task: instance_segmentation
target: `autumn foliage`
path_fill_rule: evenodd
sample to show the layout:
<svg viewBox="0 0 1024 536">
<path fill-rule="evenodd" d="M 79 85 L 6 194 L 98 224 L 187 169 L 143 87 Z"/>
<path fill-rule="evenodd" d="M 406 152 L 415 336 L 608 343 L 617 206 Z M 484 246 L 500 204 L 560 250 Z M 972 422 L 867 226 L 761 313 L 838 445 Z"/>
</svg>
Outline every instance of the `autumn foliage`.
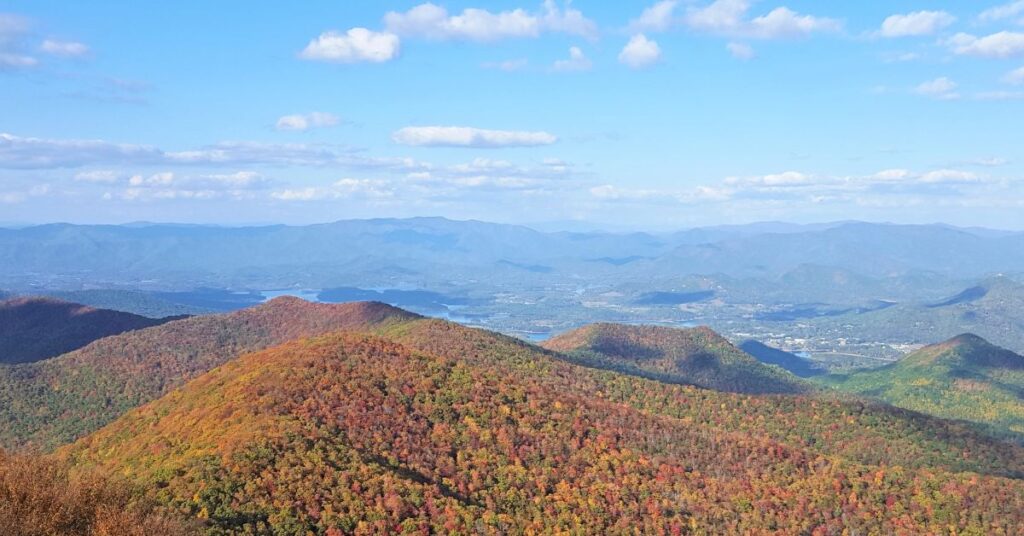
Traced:
<svg viewBox="0 0 1024 536">
<path fill-rule="evenodd" d="M 300 337 L 306 337 L 342 329 L 366 329 L 370 326 L 418 318 L 413 314 L 380 303 L 314 304 L 292 297 L 282 297 L 256 307 L 229 314 L 194 317 L 101 339 L 83 348 L 52 359 L 10 367 L 0 366 L 0 447 L 9 449 L 29 447 L 45 450 L 70 442 L 107 424 L 128 410 L 159 397 L 188 380 L 244 353 L 266 348 Z"/>
<path fill-rule="evenodd" d="M 6 455 L 0 451 L 0 532 L 6 536 L 146 536 L 156 535 L 173 536 L 198 533 L 195 522 L 187 524 L 177 517 L 162 513 L 152 501 L 138 498 L 140 494 L 123 483 L 95 474 L 75 474 L 61 463 L 44 457 L 24 455 Z"/>
<path fill-rule="evenodd" d="M 380 534 L 533 534 L 562 532 L 596 534 L 1019 534 L 1024 530 L 1024 449 L 985 437 L 964 426 L 890 408 L 835 398 L 741 395 L 668 384 L 568 363 L 555 354 L 504 337 L 435 320 L 411 320 L 373 328 L 374 334 L 345 332 L 290 343 L 232 360 L 59 452 L 76 467 L 110 469 L 126 474 L 152 498 L 184 516 L 201 521 L 209 534 Z"/>
</svg>

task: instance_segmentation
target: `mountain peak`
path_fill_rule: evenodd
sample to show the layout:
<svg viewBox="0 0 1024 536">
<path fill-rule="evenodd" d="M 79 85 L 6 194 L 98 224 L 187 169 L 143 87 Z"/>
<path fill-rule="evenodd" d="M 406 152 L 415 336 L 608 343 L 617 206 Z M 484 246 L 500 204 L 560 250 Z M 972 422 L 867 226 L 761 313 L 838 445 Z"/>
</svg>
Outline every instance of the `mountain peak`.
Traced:
<svg viewBox="0 0 1024 536">
<path fill-rule="evenodd" d="M 718 333 L 706 326 L 683 329 L 659 326 L 640 326 L 604 323 L 588 325 L 553 338 L 542 345 L 547 349 L 564 353 L 586 365 L 617 370 L 669 382 L 690 384 L 715 390 L 756 393 L 800 393 L 810 389 L 801 380 L 778 368 L 766 366 L 733 345 Z"/>
<path fill-rule="evenodd" d="M 908 364 L 922 365 L 931 364 L 941 364 L 966 368 L 975 367 L 1018 369 L 1024 369 L 1024 357 L 1004 348 L 995 345 L 983 338 L 972 333 L 964 333 L 948 340 L 934 345 L 927 346 L 903 359 Z"/>
</svg>

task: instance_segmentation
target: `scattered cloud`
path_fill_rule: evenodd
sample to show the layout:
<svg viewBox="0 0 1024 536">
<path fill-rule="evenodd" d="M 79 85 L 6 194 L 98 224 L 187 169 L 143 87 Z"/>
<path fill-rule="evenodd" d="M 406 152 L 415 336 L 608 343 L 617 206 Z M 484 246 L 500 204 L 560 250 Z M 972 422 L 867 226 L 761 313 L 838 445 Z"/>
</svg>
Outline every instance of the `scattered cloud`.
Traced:
<svg viewBox="0 0 1024 536">
<path fill-rule="evenodd" d="M 9 13 L 0 13 L 0 71 L 9 70 L 16 70 L 34 67 L 39 63 L 38 59 L 26 53 L 22 42 L 29 31 L 31 24 L 27 18 Z"/>
<path fill-rule="evenodd" d="M 658 44 L 654 41 L 650 40 L 643 34 L 633 35 L 618 56 L 619 62 L 634 69 L 639 69 L 651 66 L 659 61 L 661 57 L 661 50 Z"/>
<path fill-rule="evenodd" d="M 982 22 L 993 22 L 1015 17 L 1024 13 L 1024 0 L 1018 0 L 1012 2 L 987 9 L 979 14 L 978 19 Z"/>
<path fill-rule="evenodd" d="M 1024 99 L 1024 91 L 984 91 L 976 93 L 973 97 L 977 100 L 988 101 L 1020 100 Z"/>
<path fill-rule="evenodd" d="M 591 61 L 585 55 L 579 47 L 574 46 L 569 48 L 569 58 L 554 62 L 552 69 L 559 72 L 573 72 L 586 71 L 591 69 L 593 65 Z"/>
<path fill-rule="evenodd" d="M 563 33 L 593 39 L 597 34 L 597 25 L 568 3 L 562 9 L 552 0 L 547 0 L 539 13 L 532 13 L 520 8 L 508 11 L 494 12 L 477 8 L 467 8 L 457 15 L 451 15 L 444 7 L 431 3 L 420 4 L 405 12 L 388 12 L 384 18 L 384 24 L 388 31 L 401 36 L 441 40 L 461 40 L 481 42 L 492 42 L 510 38 L 528 38 L 537 37 L 544 31 Z"/>
<path fill-rule="evenodd" d="M 913 61 L 921 58 L 920 54 L 916 52 L 906 52 L 887 52 L 882 54 L 882 60 L 887 63 L 899 63 Z"/>
<path fill-rule="evenodd" d="M 235 199 L 253 199 L 257 191 L 269 189 L 275 184 L 258 173 L 250 171 L 241 171 L 229 174 L 182 175 L 174 172 L 164 171 L 150 174 L 136 174 L 126 177 L 122 174 L 110 173 L 111 181 L 104 180 L 108 187 L 120 186 L 120 189 L 106 191 L 102 197 L 108 200 L 116 198 L 128 201 L 180 200 L 206 200 L 226 198 Z"/>
<path fill-rule="evenodd" d="M 340 124 L 340 118 L 333 114 L 325 112 L 312 112 L 307 114 L 298 114 L 286 115 L 279 118 L 275 125 L 275 129 L 283 131 L 305 131 L 314 128 L 318 128 L 334 126 Z"/>
<path fill-rule="evenodd" d="M 23 202 L 32 197 L 39 197 L 47 195 L 51 192 L 51 187 L 47 184 L 40 184 L 31 187 L 25 190 L 7 191 L 0 191 L 0 203 L 5 204 L 14 204 Z"/>
<path fill-rule="evenodd" d="M 74 181 L 93 183 L 115 183 L 122 179 L 123 175 L 117 172 L 110 170 L 92 170 L 77 173 L 74 177 Z"/>
<path fill-rule="evenodd" d="M 1004 31 L 979 38 L 968 33 L 958 33 L 945 42 L 955 54 L 992 58 L 1010 58 L 1024 55 L 1024 33 Z"/>
<path fill-rule="evenodd" d="M 818 175 L 792 171 L 758 176 L 728 177 L 720 182 L 681 189 L 630 189 L 607 184 L 590 188 L 589 193 L 593 198 L 608 202 L 693 204 L 720 202 L 734 203 L 740 201 L 818 203 L 832 202 L 841 203 L 886 203 L 910 195 L 936 198 L 965 199 L 969 194 L 984 190 L 996 190 L 1009 187 L 1005 181 L 995 180 L 972 172 L 955 169 L 939 169 L 923 172 L 897 168 L 883 170 L 867 176 L 842 176 Z"/>
<path fill-rule="evenodd" d="M 559 7 L 555 0 L 545 0 L 542 19 L 542 26 L 544 30 L 578 36 L 592 40 L 596 39 L 599 34 L 597 24 L 583 15 L 581 11 L 571 7 L 571 0 L 566 0 L 564 9 Z"/>
<path fill-rule="evenodd" d="M 640 16 L 629 23 L 629 29 L 634 32 L 658 32 L 667 30 L 676 24 L 675 11 L 678 4 L 678 0 L 662 0 L 644 9 Z"/>
<path fill-rule="evenodd" d="M 25 17 L 9 13 L 0 13 L 0 44 L 5 44 L 20 38 L 23 34 L 27 33 L 30 27 L 30 21 Z"/>
<path fill-rule="evenodd" d="M 922 95 L 942 100 L 951 100 L 958 99 L 960 96 L 957 90 L 958 85 L 947 77 L 942 77 L 922 83 L 915 88 L 915 92 Z"/>
<path fill-rule="evenodd" d="M 24 169 L 74 167 L 95 163 L 146 162 L 155 162 L 161 158 L 161 153 L 156 149 L 148 146 L 125 144 L 117 144 L 99 140 L 61 140 L 21 137 L 0 132 L 0 168 Z"/>
<path fill-rule="evenodd" d="M 731 42 L 726 45 L 726 48 L 733 57 L 744 61 L 753 59 L 757 56 L 753 48 L 749 45 L 744 43 Z"/>
<path fill-rule="evenodd" d="M 0 70 L 7 69 L 17 69 L 34 67 L 39 63 L 37 59 L 30 56 L 12 53 L 8 53 L 0 52 Z"/>
<path fill-rule="evenodd" d="M 1005 165 L 1010 162 L 1008 159 L 999 157 L 989 157 L 985 158 L 981 158 L 973 160 L 969 162 L 970 165 L 974 165 L 986 167 L 996 167 Z"/>
<path fill-rule="evenodd" d="M 126 165 L 144 166 L 167 165 L 209 166 L 220 167 L 256 165 L 281 166 L 340 166 L 358 169 L 405 169 L 418 165 L 413 160 L 399 158 L 375 158 L 362 155 L 352 148 L 329 144 L 278 144 L 254 142 L 223 142 L 182 151 L 167 151 L 153 146 L 115 143 L 102 140 L 53 139 L 22 137 L 0 132 L 0 169 L 47 169 Z"/>
<path fill-rule="evenodd" d="M 716 0 L 710 4 L 703 7 L 690 7 L 683 20 L 687 26 L 695 30 L 735 37 L 765 39 L 796 38 L 805 37 L 815 33 L 826 33 L 842 31 L 842 22 L 836 19 L 799 14 L 786 7 L 779 7 L 759 17 L 749 18 L 750 0 Z"/>
<path fill-rule="evenodd" d="M 495 62 L 485 62 L 481 64 L 481 67 L 488 69 L 495 69 L 510 72 L 520 71 L 528 66 L 528 60 L 524 58 L 516 58 L 518 59 L 513 59 Z"/>
<path fill-rule="evenodd" d="M 880 32 L 883 37 L 891 37 L 924 36 L 931 35 L 951 25 L 956 21 L 956 17 L 944 11 L 919 11 L 911 13 L 891 15 L 883 21 Z"/>
<path fill-rule="evenodd" d="M 1020 67 L 1006 74 L 1003 79 L 1005 83 L 1016 85 L 1024 85 L 1024 67 Z"/>
<path fill-rule="evenodd" d="M 377 32 L 358 27 L 349 30 L 344 34 L 334 31 L 327 31 L 311 41 L 299 54 L 302 59 L 348 64 L 364 62 L 375 63 L 387 62 L 398 56 L 400 47 L 400 41 L 398 36 L 389 32 Z"/>
<path fill-rule="evenodd" d="M 557 137 L 549 133 L 541 131 L 516 131 L 488 130 L 470 127 L 450 126 L 419 126 L 402 128 L 392 135 L 393 141 L 402 145 L 483 148 L 518 147 L 528 147 L 553 144 L 557 141 Z"/>
<path fill-rule="evenodd" d="M 54 40 L 52 39 L 45 39 L 40 46 L 40 50 L 50 55 L 68 58 L 78 58 L 86 56 L 90 53 L 90 48 L 86 45 L 79 42 Z"/>
</svg>

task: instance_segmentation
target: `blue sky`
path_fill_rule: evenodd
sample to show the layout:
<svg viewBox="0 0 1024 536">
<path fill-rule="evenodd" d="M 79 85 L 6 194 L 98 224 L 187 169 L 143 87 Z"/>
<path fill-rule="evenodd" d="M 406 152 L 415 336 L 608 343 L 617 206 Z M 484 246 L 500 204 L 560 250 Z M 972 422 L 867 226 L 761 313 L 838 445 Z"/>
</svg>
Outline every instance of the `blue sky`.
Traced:
<svg viewBox="0 0 1024 536">
<path fill-rule="evenodd" d="M 268 222 L 305 223 L 349 218 L 429 215 L 524 223 L 569 221 L 620 227 L 669 228 L 775 219 L 801 222 L 850 219 L 1024 228 L 1024 112 L 1024 1 L 992 2 L 625 1 L 621 2 L 309 2 L 287 7 L 275 2 L 68 2 L 0 1 L 0 222 L 121 222 L 143 220 L 237 224 Z"/>
</svg>

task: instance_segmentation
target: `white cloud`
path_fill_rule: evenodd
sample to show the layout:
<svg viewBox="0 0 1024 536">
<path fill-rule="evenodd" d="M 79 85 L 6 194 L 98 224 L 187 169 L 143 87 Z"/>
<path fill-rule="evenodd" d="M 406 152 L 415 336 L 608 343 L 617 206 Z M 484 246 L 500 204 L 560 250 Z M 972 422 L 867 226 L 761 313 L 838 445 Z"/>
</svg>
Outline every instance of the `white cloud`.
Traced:
<svg viewBox="0 0 1024 536">
<path fill-rule="evenodd" d="M 388 12 L 384 18 L 385 27 L 391 32 L 403 36 L 442 40 L 464 40 L 482 42 L 491 42 L 509 38 L 537 37 L 544 31 L 559 32 L 593 39 L 597 33 L 597 25 L 567 3 L 565 9 L 560 9 L 553 0 L 546 0 L 539 14 L 530 13 L 521 8 L 497 13 L 477 8 L 467 8 L 457 15 L 450 15 L 445 8 L 431 3 L 420 4 L 405 12 Z"/>
<path fill-rule="evenodd" d="M 571 0 L 566 0 L 564 9 L 558 7 L 555 0 L 544 0 L 544 12 L 541 18 L 541 25 L 544 30 L 578 36 L 593 40 L 597 38 L 598 30 L 595 22 L 585 17 L 581 11 L 571 7 Z"/>
<path fill-rule="evenodd" d="M 250 142 L 224 142 L 194 149 L 179 151 L 166 151 L 150 146 L 130 144 L 119 144 L 101 140 L 47 139 L 22 137 L 0 132 L 0 169 L 19 169 L 72 168 L 92 165 L 107 166 L 120 164 L 143 165 L 193 165 L 226 166 L 255 164 L 305 166 L 341 165 L 357 168 L 402 168 L 415 164 L 403 159 L 382 159 L 362 156 L 347 148 L 324 144 L 273 144 Z"/>
<path fill-rule="evenodd" d="M 416 6 L 404 13 L 390 12 L 385 15 L 384 22 L 389 31 L 403 36 L 422 37 L 433 39 L 461 39 L 479 41 L 493 41 L 513 37 L 537 37 L 540 32 L 539 20 L 522 9 L 497 13 L 475 8 L 467 8 L 460 15 L 450 16 L 445 8 L 431 3 L 427 3 Z"/>
<path fill-rule="evenodd" d="M 569 59 L 559 60 L 554 63 L 552 68 L 556 71 L 563 72 L 585 71 L 591 69 L 593 64 L 585 55 L 579 47 L 574 46 L 569 48 Z"/>
<path fill-rule="evenodd" d="M 675 25 L 675 10 L 678 4 L 678 0 L 662 0 L 649 7 L 645 8 L 639 17 L 631 21 L 629 25 L 630 30 L 637 32 L 649 31 L 652 32 L 664 31 Z"/>
<path fill-rule="evenodd" d="M 915 92 L 922 95 L 943 100 L 952 100 L 961 97 L 956 91 L 958 85 L 947 77 L 941 77 L 933 80 L 922 83 L 915 88 Z"/>
<path fill-rule="evenodd" d="M 28 34 L 31 24 L 27 18 L 8 13 L 0 13 L 0 71 L 30 68 L 39 64 L 36 58 L 24 53 L 24 38 Z"/>
<path fill-rule="evenodd" d="M 756 18 L 750 23 L 753 30 L 753 36 L 769 39 L 792 37 L 801 37 L 818 32 L 838 32 L 842 26 L 837 20 L 806 15 L 800 15 L 784 7 L 779 7 L 764 16 Z"/>
<path fill-rule="evenodd" d="M 481 64 L 481 67 L 488 69 L 495 69 L 510 72 L 522 70 L 528 66 L 528 60 L 524 58 L 517 58 L 519 59 L 514 59 L 495 62 L 485 62 Z"/>
<path fill-rule="evenodd" d="M 872 176 L 873 178 L 879 181 L 901 181 L 905 180 L 913 175 L 912 172 L 906 169 L 888 169 L 878 172 Z"/>
<path fill-rule="evenodd" d="M 273 183 L 254 171 L 244 171 L 228 174 L 187 175 L 183 176 L 168 171 L 148 175 L 136 174 L 125 179 L 120 175 L 114 175 L 113 184 L 122 183 L 125 187 L 119 191 L 109 191 L 104 194 L 103 199 L 118 198 L 129 201 L 171 200 L 177 199 L 194 200 L 203 200 L 223 198 L 242 199 L 252 199 L 255 191 L 269 188 Z"/>
<path fill-rule="evenodd" d="M 978 100 L 987 101 L 1024 100 L 1024 91 L 986 91 L 977 93 L 973 97 Z"/>
<path fill-rule="evenodd" d="M 1006 74 L 1003 79 L 1007 83 L 1016 85 L 1020 85 L 1024 84 L 1024 67 L 1021 67 Z"/>
<path fill-rule="evenodd" d="M 82 43 L 76 42 L 45 39 L 39 47 L 45 53 L 56 56 L 72 58 L 82 57 L 88 55 L 90 51 L 89 47 Z"/>
<path fill-rule="evenodd" d="M 352 28 L 343 34 L 333 31 L 325 32 L 310 42 L 300 54 L 302 59 L 340 63 L 353 63 L 364 62 L 379 63 L 388 61 L 399 55 L 400 41 L 397 35 L 387 32 L 376 32 L 363 28 Z"/>
<path fill-rule="evenodd" d="M 395 193 L 393 185 L 387 181 L 364 179 L 343 178 L 326 187 L 307 187 L 286 189 L 270 193 L 272 198 L 284 201 L 313 201 L 343 199 L 355 197 L 370 198 L 383 198 L 392 197 Z"/>
<path fill-rule="evenodd" d="M 1024 0 L 1020 0 L 997 6 L 987 9 L 978 15 L 978 19 L 983 22 L 992 22 L 1014 17 L 1024 13 Z"/>
<path fill-rule="evenodd" d="M 261 174 L 253 171 L 238 171 L 238 172 L 227 174 L 207 174 L 188 178 L 185 182 L 194 188 L 198 186 L 206 188 L 234 190 L 253 190 L 267 188 L 273 183 Z"/>
<path fill-rule="evenodd" d="M 5 133 L 0 133 L 0 168 L 12 168 L 19 169 L 75 167 L 92 163 L 147 162 L 158 161 L 161 157 L 161 152 L 154 148 L 140 145 L 116 144 L 99 140 L 57 140 L 20 137 Z"/>
<path fill-rule="evenodd" d="M 0 191 L 0 203 L 7 204 L 14 204 L 23 202 L 31 197 L 38 197 L 47 195 L 51 192 L 51 188 L 49 184 L 38 184 L 26 190 L 16 191 Z"/>
<path fill-rule="evenodd" d="M 437 146 L 482 148 L 521 147 L 548 145 L 555 143 L 557 139 L 554 135 L 541 131 L 513 131 L 487 130 L 469 127 L 447 126 L 422 126 L 420 127 L 405 127 L 395 132 L 392 136 L 393 141 L 400 144 L 416 146 Z"/>
<path fill-rule="evenodd" d="M 998 157 L 989 157 L 985 158 L 980 158 L 969 162 L 969 164 L 974 165 L 988 167 L 996 167 L 1005 165 L 1009 163 L 1009 160 L 1004 158 Z"/>
<path fill-rule="evenodd" d="M 29 32 L 31 24 L 27 18 L 17 15 L 9 13 L 0 13 L 0 49 L 11 46 Z"/>
<path fill-rule="evenodd" d="M 592 196 L 600 199 L 613 200 L 617 200 L 628 199 L 632 200 L 647 199 L 662 195 L 664 193 L 656 190 L 642 189 L 624 189 L 612 185 L 606 184 L 590 188 L 589 191 Z"/>
<path fill-rule="evenodd" d="M 141 175 L 134 175 L 128 179 L 129 185 L 136 187 L 150 185 L 169 185 L 173 183 L 175 178 L 174 173 L 170 172 L 162 172 L 145 177 Z"/>
<path fill-rule="evenodd" d="M 918 180 L 923 183 L 972 183 L 981 180 L 977 174 L 965 171 L 948 169 L 941 169 L 925 173 L 919 176 Z"/>
<path fill-rule="evenodd" d="M 896 63 L 913 61 L 919 59 L 921 55 L 915 52 L 888 52 L 882 54 L 882 59 L 887 63 Z"/>
<path fill-rule="evenodd" d="M 619 62 L 635 69 L 647 67 L 657 62 L 661 57 L 661 49 L 657 43 L 649 39 L 643 34 L 633 35 L 618 56 Z"/>
<path fill-rule="evenodd" d="M 923 36 L 932 34 L 951 25 L 956 21 L 956 17 L 944 11 L 919 11 L 911 13 L 891 15 L 884 20 L 881 27 L 880 34 L 885 37 Z"/>
<path fill-rule="evenodd" d="M 842 28 L 842 23 L 835 19 L 799 14 L 786 7 L 778 7 L 766 14 L 752 19 L 747 18 L 751 3 L 747 0 L 717 0 L 702 8 L 691 7 L 684 19 L 686 24 L 692 29 L 725 35 L 746 38 L 772 39 L 805 37 L 813 33 L 826 32 L 839 32 Z"/>
<path fill-rule="evenodd" d="M 742 60 L 749 60 L 755 58 L 756 56 L 755 52 L 751 46 L 745 43 L 731 42 L 726 45 L 726 48 L 733 57 Z"/>
<path fill-rule="evenodd" d="M 1003 31 L 980 38 L 970 34 L 958 33 L 946 42 L 957 55 L 968 55 L 992 58 L 1006 58 L 1024 55 L 1024 33 Z"/>
<path fill-rule="evenodd" d="M 275 127 L 278 130 L 293 131 L 304 131 L 313 128 L 317 128 L 335 126 L 339 124 L 340 120 L 336 115 L 325 112 L 312 112 L 307 114 L 295 114 L 282 116 L 277 121 Z"/>
<path fill-rule="evenodd" d="M 13 69 L 34 67 L 38 64 L 38 60 L 33 57 L 21 54 L 0 52 L 0 70 L 7 68 Z"/>
<path fill-rule="evenodd" d="M 747 0 L 717 0 L 702 8 L 691 7 L 685 18 L 687 25 L 694 29 L 720 33 L 727 33 L 738 32 L 744 23 L 743 19 L 749 9 L 750 5 Z"/>
<path fill-rule="evenodd" d="M 108 170 L 94 170 L 77 173 L 74 177 L 75 181 L 95 183 L 113 183 L 119 181 L 122 177 L 122 175 L 114 171 Z"/>
</svg>

